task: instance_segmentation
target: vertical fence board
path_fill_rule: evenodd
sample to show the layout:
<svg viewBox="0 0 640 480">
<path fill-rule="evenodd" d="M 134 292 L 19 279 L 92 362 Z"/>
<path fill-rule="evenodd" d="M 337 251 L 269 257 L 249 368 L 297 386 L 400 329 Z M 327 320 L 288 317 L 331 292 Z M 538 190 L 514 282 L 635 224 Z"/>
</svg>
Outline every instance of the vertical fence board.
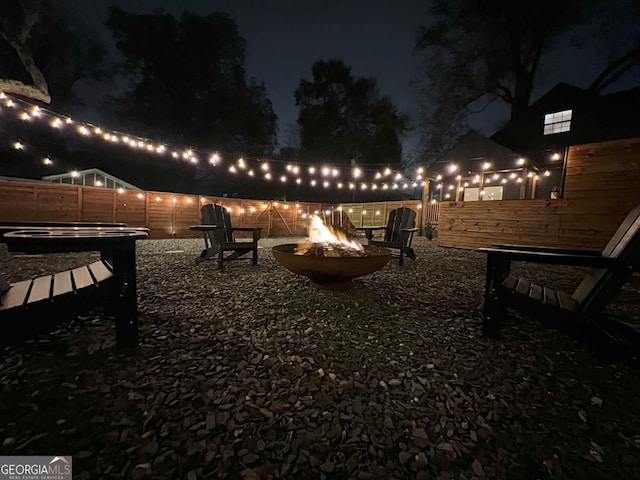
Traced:
<svg viewBox="0 0 640 480">
<path fill-rule="evenodd" d="M 35 221 L 37 218 L 37 186 L 30 184 L 25 184 L 17 182 L 2 182 L 0 185 L 0 221 Z"/>
<path fill-rule="evenodd" d="M 79 202 L 80 213 L 79 217 L 82 221 L 97 222 L 114 222 L 115 218 L 113 211 L 114 198 L 118 190 L 108 189 L 90 189 L 78 188 L 80 201 Z"/>
<path fill-rule="evenodd" d="M 58 186 L 53 184 L 51 185 L 37 185 L 36 212 L 35 221 L 80 221 L 81 217 L 79 214 L 80 208 L 79 191 L 80 187 Z"/>
<path fill-rule="evenodd" d="M 133 227 L 143 227 L 147 225 L 146 210 L 146 200 L 145 193 L 128 190 L 123 191 L 125 192 L 119 193 L 115 196 L 116 207 L 115 205 L 115 222 L 122 222 Z"/>
</svg>

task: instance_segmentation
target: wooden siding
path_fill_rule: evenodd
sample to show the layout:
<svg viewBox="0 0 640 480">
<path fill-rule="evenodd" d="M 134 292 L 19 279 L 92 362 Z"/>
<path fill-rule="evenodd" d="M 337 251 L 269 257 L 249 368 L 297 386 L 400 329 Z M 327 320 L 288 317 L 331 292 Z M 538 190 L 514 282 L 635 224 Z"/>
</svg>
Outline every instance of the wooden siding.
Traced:
<svg viewBox="0 0 640 480">
<path fill-rule="evenodd" d="M 438 226 L 438 241 L 440 245 L 465 248 L 476 248 L 497 243 L 532 245 L 557 244 L 559 235 L 560 215 L 559 209 L 562 204 L 560 200 L 506 200 L 502 201 L 452 202 L 442 202 L 440 206 L 440 216 Z"/>
<path fill-rule="evenodd" d="M 518 200 L 441 203 L 438 230 L 438 241 L 441 246 L 477 248 L 499 243 L 552 246 L 599 250 L 604 247 L 628 212 L 640 203 L 640 138 L 636 138 L 569 147 L 562 200 Z"/>
</svg>

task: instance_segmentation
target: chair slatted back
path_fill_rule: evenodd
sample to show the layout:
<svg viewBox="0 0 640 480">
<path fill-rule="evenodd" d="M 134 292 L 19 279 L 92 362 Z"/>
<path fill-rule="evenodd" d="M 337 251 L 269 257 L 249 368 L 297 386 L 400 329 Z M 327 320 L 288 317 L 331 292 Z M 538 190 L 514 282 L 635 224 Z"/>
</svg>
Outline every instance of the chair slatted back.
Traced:
<svg viewBox="0 0 640 480">
<path fill-rule="evenodd" d="M 201 210 L 202 218 L 202 223 L 206 225 L 216 225 L 224 227 L 224 239 L 228 242 L 234 242 L 234 236 L 232 228 L 230 215 L 227 209 L 218 204 L 207 204 L 202 206 Z M 212 244 L 218 243 L 217 242 L 213 231 L 208 231 L 204 233 Z"/>
<path fill-rule="evenodd" d="M 415 227 L 416 212 L 410 208 L 404 207 L 403 207 L 390 211 L 389 218 L 385 232 L 384 241 L 389 242 L 400 242 L 400 234 L 401 230 Z"/>
<path fill-rule="evenodd" d="M 629 277 L 630 272 L 624 271 L 615 271 L 608 269 L 590 269 L 571 296 L 579 304 L 580 311 L 598 312 L 605 308 Z M 631 210 L 605 247 L 602 252 L 602 257 L 617 258 L 628 260 L 640 260 L 640 205 Z"/>
</svg>

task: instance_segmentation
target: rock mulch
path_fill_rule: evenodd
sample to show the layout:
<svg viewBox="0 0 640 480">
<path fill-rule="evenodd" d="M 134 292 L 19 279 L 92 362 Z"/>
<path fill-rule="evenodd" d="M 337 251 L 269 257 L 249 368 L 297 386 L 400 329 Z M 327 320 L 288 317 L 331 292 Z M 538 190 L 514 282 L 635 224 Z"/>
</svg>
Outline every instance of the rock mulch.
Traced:
<svg viewBox="0 0 640 480">
<path fill-rule="evenodd" d="M 479 252 L 442 248 L 420 236 L 413 241 L 418 258 L 399 267 L 396 259 L 374 274 L 354 280 L 354 288 L 346 293 L 316 290 L 307 279 L 288 272 L 275 262 L 269 248 L 290 239 L 262 239 L 258 266 L 252 267 L 249 261 L 232 262 L 220 273 L 213 262 L 194 262 L 203 245 L 198 239 L 146 240 L 138 243 L 138 281 L 141 345 L 133 350 L 115 350 L 113 325 L 97 309 L 25 344 L 5 348 L 0 359 L 0 438 L 2 455 L 73 455 L 74 479 L 113 478 L 371 479 L 382 478 L 448 479 L 578 479 L 640 478 L 640 417 L 636 408 L 640 390 L 639 372 L 515 311 L 498 341 L 481 336 L 481 312 L 485 259 Z M 13 281 L 88 263 L 92 254 L 63 254 L 34 257 L 15 256 L 1 250 L 1 270 Z M 544 282 L 571 289 L 581 272 L 548 267 L 523 272 L 543 277 Z M 616 304 L 619 312 L 638 319 L 640 290 L 635 280 Z"/>
</svg>

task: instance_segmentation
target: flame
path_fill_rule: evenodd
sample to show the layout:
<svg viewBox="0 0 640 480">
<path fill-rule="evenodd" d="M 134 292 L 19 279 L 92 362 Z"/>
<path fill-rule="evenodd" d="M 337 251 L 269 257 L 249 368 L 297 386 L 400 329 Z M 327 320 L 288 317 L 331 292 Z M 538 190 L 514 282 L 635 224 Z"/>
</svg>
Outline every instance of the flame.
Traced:
<svg viewBox="0 0 640 480">
<path fill-rule="evenodd" d="M 311 215 L 311 222 L 308 231 L 308 241 L 314 244 L 322 244 L 326 247 L 337 247 L 349 250 L 353 250 L 363 252 L 365 248 L 358 242 L 349 240 L 346 234 L 338 230 L 325 226 L 321 218 L 316 215 Z"/>
</svg>

